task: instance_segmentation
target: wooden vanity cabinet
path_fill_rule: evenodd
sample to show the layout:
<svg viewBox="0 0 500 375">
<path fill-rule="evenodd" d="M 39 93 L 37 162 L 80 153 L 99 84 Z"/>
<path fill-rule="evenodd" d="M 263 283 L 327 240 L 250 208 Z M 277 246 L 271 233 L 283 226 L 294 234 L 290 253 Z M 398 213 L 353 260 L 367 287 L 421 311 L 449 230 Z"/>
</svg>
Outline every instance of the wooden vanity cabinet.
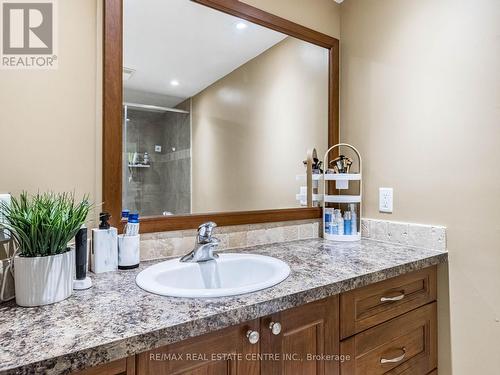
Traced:
<svg viewBox="0 0 500 375">
<path fill-rule="evenodd" d="M 359 288 L 331 297 L 279 312 L 265 317 L 139 354 L 135 356 L 81 372 L 86 375 L 296 375 L 437 375 L 437 338 L 436 267 L 434 266 Z"/>
<path fill-rule="evenodd" d="M 339 352 L 338 315 L 338 295 L 294 308 L 234 327 L 230 327 L 225 329 L 137 355 L 136 375 L 214 375 L 225 374 L 232 375 L 291 375 L 300 374 L 333 375 L 338 374 L 338 362 L 332 358 Z M 252 344 L 250 334 L 255 338 L 258 332 L 259 340 Z M 330 355 L 331 360 L 324 360 L 326 355 Z"/>
</svg>

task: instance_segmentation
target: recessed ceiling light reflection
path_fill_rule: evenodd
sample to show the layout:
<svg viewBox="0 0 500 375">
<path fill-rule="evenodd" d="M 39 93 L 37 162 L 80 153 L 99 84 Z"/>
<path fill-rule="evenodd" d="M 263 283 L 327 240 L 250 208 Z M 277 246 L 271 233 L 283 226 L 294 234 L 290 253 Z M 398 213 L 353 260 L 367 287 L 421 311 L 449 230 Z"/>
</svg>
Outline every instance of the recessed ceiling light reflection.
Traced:
<svg viewBox="0 0 500 375">
<path fill-rule="evenodd" d="M 173 80 L 170 82 L 171 86 L 179 86 L 179 81 L 175 80 Z"/>
<path fill-rule="evenodd" d="M 242 30 L 247 28 L 248 26 L 247 24 L 243 22 L 240 22 L 236 24 L 236 28 L 239 30 Z"/>
</svg>

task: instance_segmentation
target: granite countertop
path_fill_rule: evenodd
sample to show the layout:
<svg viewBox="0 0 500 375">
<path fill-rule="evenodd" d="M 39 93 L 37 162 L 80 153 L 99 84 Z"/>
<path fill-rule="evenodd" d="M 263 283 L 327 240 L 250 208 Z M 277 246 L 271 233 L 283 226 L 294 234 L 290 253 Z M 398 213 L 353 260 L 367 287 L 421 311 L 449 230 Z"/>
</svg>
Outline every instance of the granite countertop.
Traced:
<svg viewBox="0 0 500 375">
<path fill-rule="evenodd" d="M 141 263 L 140 269 L 92 275 L 93 288 L 83 291 L 76 291 L 69 299 L 53 305 L 35 308 L 19 308 L 12 302 L 0 305 L 0 374 L 60 374 L 104 363 L 263 316 L 320 299 L 362 286 L 447 261 L 447 253 L 368 240 L 352 243 L 339 243 L 327 242 L 321 239 L 312 239 L 233 250 L 227 252 L 251 252 L 275 257 L 288 263 L 291 268 L 291 275 L 280 284 L 264 290 L 239 296 L 205 299 L 193 299 L 166 297 L 147 293 L 135 285 L 135 277 L 139 271 L 159 261 Z"/>
</svg>

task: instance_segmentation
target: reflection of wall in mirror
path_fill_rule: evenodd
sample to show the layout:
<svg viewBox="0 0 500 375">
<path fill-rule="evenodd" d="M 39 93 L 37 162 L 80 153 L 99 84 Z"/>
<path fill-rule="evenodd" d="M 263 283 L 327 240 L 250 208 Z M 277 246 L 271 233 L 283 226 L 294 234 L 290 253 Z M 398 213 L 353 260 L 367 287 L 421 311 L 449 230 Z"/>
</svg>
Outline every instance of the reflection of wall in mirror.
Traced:
<svg viewBox="0 0 500 375">
<path fill-rule="evenodd" d="M 192 205 L 193 213 L 221 211 L 252 210 L 299 207 L 295 198 L 298 188 L 295 176 L 305 171 L 302 164 L 308 148 L 316 147 L 320 156 L 326 151 L 328 139 L 328 51 L 320 47 L 289 37 L 243 65 L 193 97 L 192 104 L 192 195 Z"/>
</svg>

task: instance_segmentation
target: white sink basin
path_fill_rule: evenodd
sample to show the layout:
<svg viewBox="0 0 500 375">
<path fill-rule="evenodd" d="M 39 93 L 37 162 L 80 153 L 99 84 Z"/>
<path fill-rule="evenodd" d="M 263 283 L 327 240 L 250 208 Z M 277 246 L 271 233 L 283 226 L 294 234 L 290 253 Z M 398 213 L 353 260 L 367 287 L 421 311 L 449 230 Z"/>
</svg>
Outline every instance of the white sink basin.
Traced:
<svg viewBox="0 0 500 375">
<path fill-rule="evenodd" d="M 184 297 L 192 298 L 199 297 L 219 297 L 237 295 L 261 290 L 280 283 L 288 277 L 290 270 L 289 266 L 283 261 L 267 256 L 248 254 L 220 254 L 218 260 L 201 263 L 184 263 L 176 259 L 163 262 L 152 266 L 140 272 L 136 278 L 137 285 L 146 291 L 165 296 Z"/>
</svg>

